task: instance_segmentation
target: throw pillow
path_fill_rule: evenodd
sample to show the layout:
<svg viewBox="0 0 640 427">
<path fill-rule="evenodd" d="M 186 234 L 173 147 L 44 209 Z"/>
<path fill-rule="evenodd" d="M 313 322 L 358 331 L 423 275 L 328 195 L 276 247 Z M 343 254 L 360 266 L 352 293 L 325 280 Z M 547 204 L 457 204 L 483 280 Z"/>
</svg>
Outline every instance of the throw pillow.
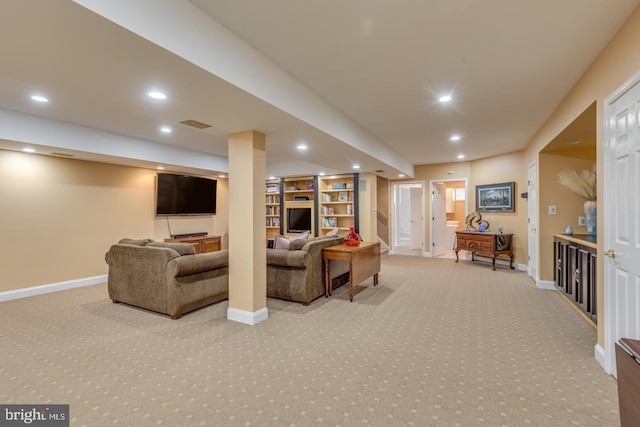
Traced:
<svg viewBox="0 0 640 427">
<path fill-rule="evenodd" d="M 294 240 L 301 239 L 305 239 L 309 237 L 310 233 L 309 231 L 302 233 L 292 236 L 288 238 L 288 237 L 281 235 L 276 235 L 274 239 L 274 249 L 289 249 L 290 242 Z"/>
<path fill-rule="evenodd" d="M 339 235 L 340 231 L 340 228 L 336 227 L 337 228 L 334 228 L 330 231 L 325 234 L 327 236 L 335 236 Z"/>
</svg>

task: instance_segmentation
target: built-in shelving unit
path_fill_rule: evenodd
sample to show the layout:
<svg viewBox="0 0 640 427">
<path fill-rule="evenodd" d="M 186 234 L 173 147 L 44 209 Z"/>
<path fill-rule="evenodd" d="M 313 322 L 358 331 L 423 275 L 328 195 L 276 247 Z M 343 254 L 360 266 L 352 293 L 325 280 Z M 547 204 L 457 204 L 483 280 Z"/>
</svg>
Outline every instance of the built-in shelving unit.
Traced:
<svg viewBox="0 0 640 427">
<path fill-rule="evenodd" d="M 282 196 L 280 180 L 266 180 L 265 199 L 266 231 L 267 239 L 273 239 L 277 234 L 281 234 L 282 212 L 281 206 Z"/>
<path fill-rule="evenodd" d="M 315 185 L 315 181 L 314 177 L 296 177 L 294 178 L 284 178 L 282 184 L 284 187 L 285 202 L 299 202 L 314 201 Z"/>
<path fill-rule="evenodd" d="M 302 177 L 291 177 L 282 179 L 282 186 L 284 198 L 282 207 L 283 211 L 283 230 L 284 234 L 295 234 L 307 229 L 311 231 L 311 235 L 315 236 L 315 208 L 316 180 L 315 176 L 304 176 Z M 304 216 L 309 222 L 305 225 L 301 227 L 299 223 L 295 224 L 292 223 L 294 219 L 300 222 L 300 216 Z"/>
<path fill-rule="evenodd" d="M 267 238 L 271 240 L 278 234 L 295 234 L 303 228 L 310 229 L 312 236 L 323 235 L 334 228 L 339 227 L 343 233 L 353 227 L 358 231 L 358 190 L 357 186 L 358 174 L 349 174 L 326 177 L 312 176 L 282 178 L 266 181 L 265 200 L 265 210 Z M 310 223 L 306 222 L 303 227 L 296 227 L 288 222 L 301 219 L 297 215 L 310 215 Z"/>
<path fill-rule="evenodd" d="M 319 234 L 323 235 L 337 227 L 346 232 L 351 227 L 357 227 L 357 190 L 354 186 L 357 181 L 357 175 L 338 175 L 340 176 L 323 177 L 319 177 L 318 181 L 319 189 L 319 198 L 318 202 L 319 208 Z"/>
</svg>

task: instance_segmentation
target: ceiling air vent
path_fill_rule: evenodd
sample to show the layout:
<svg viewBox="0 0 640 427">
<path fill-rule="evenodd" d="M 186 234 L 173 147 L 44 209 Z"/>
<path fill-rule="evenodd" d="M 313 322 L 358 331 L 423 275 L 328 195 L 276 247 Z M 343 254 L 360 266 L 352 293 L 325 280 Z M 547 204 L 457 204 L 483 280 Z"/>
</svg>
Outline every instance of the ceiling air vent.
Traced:
<svg viewBox="0 0 640 427">
<path fill-rule="evenodd" d="M 52 152 L 51 155 L 62 157 L 74 157 L 74 154 L 63 153 L 57 152 Z"/>
<path fill-rule="evenodd" d="M 205 129 L 210 127 L 212 126 L 195 120 L 185 120 L 180 122 L 182 124 L 200 129 Z"/>
</svg>

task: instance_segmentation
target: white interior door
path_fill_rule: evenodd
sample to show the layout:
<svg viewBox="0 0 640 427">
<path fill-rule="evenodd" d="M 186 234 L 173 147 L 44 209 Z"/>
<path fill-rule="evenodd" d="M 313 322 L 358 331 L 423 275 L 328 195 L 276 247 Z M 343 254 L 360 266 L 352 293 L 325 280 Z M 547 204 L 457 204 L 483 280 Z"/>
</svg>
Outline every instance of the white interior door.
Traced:
<svg viewBox="0 0 640 427">
<path fill-rule="evenodd" d="M 423 215 L 422 215 L 424 203 L 423 202 L 423 188 L 421 184 L 419 187 L 412 187 L 410 190 L 411 216 L 410 229 L 410 249 L 415 250 L 422 250 L 423 234 Z"/>
<path fill-rule="evenodd" d="M 528 229 L 528 252 L 529 256 L 528 269 L 528 274 L 537 284 L 537 223 L 538 217 L 537 194 L 537 163 L 533 163 L 529 166 L 528 175 Z"/>
<path fill-rule="evenodd" d="M 604 245 L 600 245 L 608 256 L 604 259 L 605 299 L 604 303 L 605 335 L 605 371 L 617 376 L 615 361 L 615 343 L 621 338 L 640 339 L 640 225 L 640 112 L 640 73 L 616 91 L 605 103 L 604 178 Z"/>
<path fill-rule="evenodd" d="M 436 257 L 444 254 L 446 249 L 446 206 L 445 202 L 446 194 L 446 187 L 444 183 L 434 183 L 431 190 L 432 196 L 431 208 L 432 210 L 432 257 Z"/>
</svg>

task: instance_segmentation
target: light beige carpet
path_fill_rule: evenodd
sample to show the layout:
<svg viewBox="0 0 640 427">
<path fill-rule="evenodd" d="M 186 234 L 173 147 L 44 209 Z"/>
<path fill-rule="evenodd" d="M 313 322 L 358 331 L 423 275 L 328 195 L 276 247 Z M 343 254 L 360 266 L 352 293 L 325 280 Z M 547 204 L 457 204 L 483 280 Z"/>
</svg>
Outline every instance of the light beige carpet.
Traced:
<svg viewBox="0 0 640 427">
<path fill-rule="evenodd" d="M 269 320 L 252 327 L 226 320 L 227 301 L 190 313 L 177 320 L 109 301 L 105 284 L 0 303 L 0 403 L 69 403 L 73 426 L 309 426 L 403 426 L 522 426 L 619 426 L 616 380 L 603 372 L 592 355 L 597 333 L 557 292 L 539 290 L 524 273 L 461 261 L 392 256 L 384 258 L 379 285 L 374 288 L 370 278 L 358 288 L 353 303 L 349 303 L 347 287 L 338 288 L 330 299 L 321 298 L 307 306 L 269 298 Z"/>
</svg>

